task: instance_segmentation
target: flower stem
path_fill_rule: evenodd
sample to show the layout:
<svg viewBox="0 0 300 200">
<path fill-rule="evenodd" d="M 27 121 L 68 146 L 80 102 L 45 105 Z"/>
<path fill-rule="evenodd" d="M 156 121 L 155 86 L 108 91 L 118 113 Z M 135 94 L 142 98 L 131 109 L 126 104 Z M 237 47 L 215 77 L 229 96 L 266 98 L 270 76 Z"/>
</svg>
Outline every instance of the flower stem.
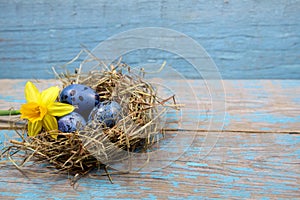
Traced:
<svg viewBox="0 0 300 200">
<path fill-rule="evenodd" d="M 21 114 L 19 110 L 0 110 L 0 116 L 4 116 L 17 115 Z"/>
</svg>

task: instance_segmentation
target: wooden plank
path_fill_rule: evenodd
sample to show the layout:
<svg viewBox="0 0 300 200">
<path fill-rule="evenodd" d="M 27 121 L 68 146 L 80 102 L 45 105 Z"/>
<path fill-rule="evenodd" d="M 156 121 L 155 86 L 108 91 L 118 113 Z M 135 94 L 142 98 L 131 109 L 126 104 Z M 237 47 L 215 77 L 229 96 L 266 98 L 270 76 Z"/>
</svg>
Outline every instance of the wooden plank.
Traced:
<svg viewBox="0 0 300 200">
<path fill-rule="evenodd" d="M 225 133 L 220 135 L 218 142 L 209 155 L 203 159 L 199 159 L 199 154 L 201 151 L 201 145 L 205 136 L 199 134 L 192 145 L 188 149 L 183 156 L 173 162 L 168 166 L 157 171 L 142 174 L 138 173 L 117 175 L 111 175 L 115 184 L 111 184 L 106 177 L 96 176 L 88 178 L 82 178 L 79 182 L 79 186 L 76 191 L 72 189 L 66 176 L 53 175 L 53 177 L 44 177 L 43 175 L 31 176 L 29 180 L 23 176 L 17 171 L 11 168 L 1 167 L 0 176 L 0 195 L 4 198 L 45 198 L 49 197 L 56 198 L 119 198 L 123 199 L 128 198 L 147 198 L 151 199 L 174 198 L 214 198 L 253 199 L 268 198 L 272 199 L 276 198 L 293 199 L 300 197 L 299 187 L 300 139 L 299 135 L 275 134 L 249 134 Z M 99 173 L 104 173 L 103 170 Z"/>
<path fill-rule="evenodd" d="M 231 130 L 252 131 L 283 132 L 281 131 L 291 132 L 295 132 L 299 131 L 300 115 L 300 81 L 296 80 L 224 80 L 220 81 L 221 86 L 217 87 L 216 91 L 210 91 L 210 80 L 174 80 L 150 79 L 155 84 L 158 80 L 164 88 L 168 88 L 168 92 L 172 91 L 179 103 L 184 103 L 183 112 L 185 118 L 180 128 L 190 129 L 191 123 L 194 123 L 193 127 L 199 129 L 208 130 L 211 117 L 217 117 L 217 121 L 222 124 L 224 123 L 224 130 L 230 131 Z M 23 94 L 24 86 L 27 80 L 8 80 L 2 79 L 0 83 L 2 86 L 0 93 L 0 109 L 19 108 L 21 103 L 25 102 Z M 41 80 L 36 84 L 41 90 L 54 85 L 60 85 L 59 81 L 51 80 Z M 200 127 L 195 127 L 197 122 L 200 122 Z M 168 93 L 162 93 L 167 97 Z M 215 108 L 211 106 L 213 101 Z M 217 128 L 221 130 L 222 126 Z M 217 93 L 212 95 L 213 92 Z"/>
<path fill-rule="evenodd" d="M 139 198 L 153 199 L 168 198 L 218 198 L 247 199 L 270 198 L 296 199 L 300 197 L 300 167 L 300 134 L 286 134 L 290 131 L 299 132 L 300 114 L 299 102 L 300 98 L 300 81 L 276 80 L 223 80 L 225 95 L 225 124 L 223 132 L 200 132 L 190 131 L 168 132 L 164 141 L 160 144 L 162 149 L 160 157 L 150 157 L 150 166 L 157 171 L 147 170 L 142 173 L 120 174 L 111 175 L 115 184 L 111 184 L 105 176 L 96 176 L 104 173 L 102 170 L 91 177 L 81 178 L 77 190 L 73 190 L 67 176 L 55 175 L 46 178 L 43 174 L 28 175 L 29 179 L 12 167 L 0 165 L 0 197 L 6 199 L 25 198 L 104 198 L 120 198 L 124 199 Z M 208 120 L 213 115 L 211 104 L 210 93 L 206 91 L 209 84 L 200 80 L 172 81 L 172 86 L 180 101 L 186 104 L 183 111 L 187 117 L 183 119 L 182 127 L 187 128 L 196 121 L 200 119 L 202 125 L 197 128 L 207 130 L 209 126 Z M 26 80 L 0 80 L 0 84 L 4 87 L 0 90 L 1 100 L 1 110 L 11 105 L 18 107 L 24 100 L 22 92 Z M 0 131 L 0 141 L 5 142 L 9 140 L 5 134 L 13 138 L 14 132 Z M 197 98 L 185 95 L 191 91 L 185 91 L 187 82 L 195 89 Z M 46 80 L 37 85 L 41 89 L 53 85 L 53 81 Z M 224 114 L 221 106 L 214 111 L 216 115 Z M 39 171 L 39 167 L 28 166 L 26 170 Z M 223 99 L 216 99 L 217 104 L 223 105 Z M 180 156 L 171 157 L 179 152 L 184 154 Z M 229 132 L 232 128 L 241 132 Z M 250 129 L 253 133 L 242 132 Z M 182 140 L 175 141 L 174 137 L 178 137 Z M 168 149 L 162 148 L 169 144 Z M 165 80 L 166 85 L 171 81 Z M 112 174 L 117 172 L 111 169 Z M 201 109 L 196 109 L 199 104 Z M 161 163 L 166 164 L 162 168 Z M 262 135 L 261 131 L 265 131 Z"/>
<path fill-rule="evenodd" d="M 299 0 L 279 0 L 276 4 L 271 1 L 243 1 L 235 0 L 213 1 L 199 0 L 186 3 L 179 1 L 154 0 L 137 2 L 133 1 L 110 1 L 106 0 L 96 1 L 85 0 L 77 2 L 72 0 L 47 2 L 42 0 L 38 3 L 18 1 L 2 0 L 0 4 L 0 63 L 0 78 L 53 78 L 53 74 L 48 72 L 53 65 L 63 64 L 73 58 L 81 49 L 80 43 L 86 45 L 89 49 L 93 49 L 100 42 L 116 34 L 133 28 L 150 27 L 165 27 L 179 31 L 193 38 L 206 49 L 218 66 L 223 77 L 227 79 L 259 78 L 270 79 L 284 79 L 288 78 L 299 79 L 299 54 L 300 50 L 299 39 L 299 20 L 300 16 L 299 12 L 300 4 Z M 182 57 L 162 51 L 146 50 L 123 56 L 125 60 L 130 65 L 135 66 L 144 63 L 160 65 L 163 61 L 167 60 L 169 64 L 190 78 L 195 77 L 190 67 L 181 67 L 188 65 Z M 71 67 L 78 66 L 80 60 Z M 170 38 L 170 42 L 175 38 Z"/>
</svg>

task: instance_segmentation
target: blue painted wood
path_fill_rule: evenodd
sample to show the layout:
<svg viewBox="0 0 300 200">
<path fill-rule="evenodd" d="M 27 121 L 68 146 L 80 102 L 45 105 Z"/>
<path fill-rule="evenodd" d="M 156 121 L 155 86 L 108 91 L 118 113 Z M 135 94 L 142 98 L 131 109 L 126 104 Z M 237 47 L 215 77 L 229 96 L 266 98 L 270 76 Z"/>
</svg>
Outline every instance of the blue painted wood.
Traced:
<svg viewBox="0 0 300 200">
<path fill-rule="evenodd" d="M 300 137 L 299 133 L 300 115 L 299 103 L 300 99 L 300 81 L 294 80 L 225 80 L 224 85 L 226 92 L 226 108 L 225 127 L 223 132 L 196 132 L 190 131 L 177 133 L 182 135 L 184 140 L 195 137 L 192 143 L 186 142 L 175 144 L 167 150 L 171 153 L 177 152 L 179 148 L 187 149 L 182 156 L 174 160 L 167 166 L 155 171 L 143 173 L 121 174 L 112 174 L 114 184 L 110 184 L 109 180 L 104 176 L 99 176 L 104 174 L 103 170 L 81 179 L 76 191 L 69 185 L 71 177 L 59 175 L 55 173 L 51 176 L 45 176 L 41 173 L 30 174 L 44 168 L 29 165 L 24 168 L 28 173 L 29 180 L 12 166 L 3 165 L 4 159 L 0 160 L 0 199 L 28 199 L 39 198 L 72 199 L 76 198 L 83 199 L 104 199 L 111 198 L 130 199 L 134 198 L 153 199 L 168 198 L 172 199 L 185 198 L 195 199 L 204 198 L 229 199 L 275 199 L 279 198 L 286 199 L 296 199 L 300 197 L 300 189 L 299 185 L 300 177 Z M 21 94 L 26 80 L 0 80 L 2 87 L 0 91 L 1 100 L 0 109 L 12 104 L 18 107 L 24 98 Z M 195 109 L 196 103 L 191 96 L 182 96 L 182 90 L 186 89 L 182 82 L 173 81 L 174 88 L 178 88 L 176 94 L 186 105 L 185 111 L 191 116 L 183 120 L 183 124 L 196 119 L 199 113 L 204 114 L 207 110 Z M 195 87 L 201 104 L 205 108 L 209 108 L 209 95 L 206 91 L 204 82 L 200 80 L 189 80 L 188 82 Z M 0 148 L 15 135 L 12 131 L 2 131 L 0 133 Z M 42 89 L 54 84 L 54 82 L 47 80 L 42 80 L 38 87 Z M 167 133 L 165 141 L 161 143 L 162 147 L 171 139 L 172 134 Z M 298 131 L 298 134 L 279 133 L 286 130 Z M 168 157 L 161 156 L 159 162 L 168 161 Z M 252 133 L 246 133 L 241 130 L 252 130 Z M 208 128 L 204 122 L 200 128 Z M 233 132 L 229 130 L 238 130 L 241 132 Z"/>
<path fill-rule="evenodd" d="M 176 30 L 186 34 L 194 39 L 206 49 L 216 63 L 223 77 L 227 79 L 241 79 L 245 78 L 258 79 L 262 78 L 271 79 L 300 79 L 300 63 L 299 58 L 300 46 L 299 40 L 300 26 L 299 22 L 300 14 L 300 1 L 296 0 L 264 1 L 215 0 L 211 1 L 168 1 L 162 0 L 140 1 L 93 1 L 87 0 L 78 2 L 69 0 L 65 1 L 42 1 L 32 2 L 1 0 L 0 7 L 0 78 L 53 78 L 53 74 L 48 72 L 51 66 L 63 64 L 73 58 L 81 49 L 80 44 L 84 44 L 91 50 L 100 42 L 115 34 L 134 28 L 139 28 L 147 26 L 164 27 Z M 156 51 L 139 51 L 125 57 L 127 64 L 136 65 L 143 63 L 161 64 L 165 60 L 189 78 L 200 78 L 194 76 L 193 72 L 184 59 L 174 55 Z M 75 68 L 80 62 L 77 62 L 71 67 Z"/>
<path fill-rule="evenodd" d="M 209 80 L 174 80 L 170 77 L 164 79 L 154 79 L 153 83 L 158 82 L 176 94 L 177 101 L 185 105 L 182 109 L 185 114 L 183 115 L 184 119 L 181 128 L 188 129 L 196 129 L 196 123 L 200 122 L 199 129 L 207 130 L 210 126 L 210 119 L 215 116 L 220 124 L 224 124 L 224 130 L 261 131 L 271 131 L 278 132 L 283 131 L 288 132 L 299 131 L 300 117 L 300 110 L 299 106 L 300 102 L 300 80 L 223 80 L 219 89 L 213 92 L 220 93 L 220 99 L 212 98 L 211 90 L 208 86 Z M 2 87 L 0 91 L 0 109 L 7 109 L 11 107 L 18 109 L 21 104 L 25 102 L 23 92 L 25 84 L 28 80 L 0 80 Z M 39 80 L 39 82 L 35 82 L 38 88 L 42 90 L 54 85 L 60 85 L 60 81 L 50 80 Z M 219 110 L 212 107 L 212 101 L 221 106 Z M 222 126 L 212 128 L 220 130 Z M 195 91 L 195 96 L 191 93 Z"/>
<path fill-rule="evenodd" d="M 112 175 L 114 184 L 110 183 L 105 176 L 98 176 L 105 172 L 101 171 L 97 175 L 92 173 L 93 177 L 82 178 L 79 182 L 79 186 L 76 191 L 72 189 L 66 176 L 55 175 L 46 177 L 41 174 L 29 175 L 30 179 L 27 179 L 11 167 L 2 167 L 0 173 L 0 196 L 5 199 L 8 198 L 18 198 L 22 199 L 43 198 L 49 197 L 61 199 L 72 198 L 88 199 L 93 198 L 99 199 L 114 198 L 128 199 L 135 198 L 155 199 L 166 198 L 180 198 L 184 197 L 193 199 L 198 198 L 243 198 L 259 199 L 262 198 L 276 198 L 293 199 L 299 197 L 299 155 L 300 139 L 298 135 L 276 134 L 247 134 L 227 133 L 222 135 L 211 153 L 204 159 L 198 159 L 199 154 L 205 135 L 199 134 L 194 142 L 181 158 L 171 163 L 171 165 L 158 171 L 151 172 L 142 174 L 138 173 L 117 175 Z M 26 169 L 29 170 L 36 170 L 33 166 Z"/>
</svg>

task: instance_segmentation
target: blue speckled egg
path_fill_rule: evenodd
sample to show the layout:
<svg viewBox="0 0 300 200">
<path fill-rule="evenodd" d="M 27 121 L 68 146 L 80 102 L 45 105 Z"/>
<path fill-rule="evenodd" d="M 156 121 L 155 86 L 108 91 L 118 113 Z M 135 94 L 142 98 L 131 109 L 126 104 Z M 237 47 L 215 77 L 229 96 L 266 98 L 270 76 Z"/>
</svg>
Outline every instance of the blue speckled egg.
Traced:
<svg viewBox="0 0 300 200">
<path fill-rule="evenodd" d="M 77 130 L 82 130 L 85 125 L 86 127 L 86 122 L 84 118 L 79 114 L 75 112 L 71 112 L 71 113 L 59 118 L 58 121 L 58 129 L 63 132 L 68 133 L 73 132 Z"/>
<path fill-rule="evenodd" d="M 99 104 L 99 96 L 94 90 L 87 86 L 79 84 L 72 84 L 63 89 L 60 95 L 60 101 L 64 103 L 67 103 L 73 105 L 77 107 L 74 111 L 79 113 L 80 114 L 87 120 L 89 115 L 91 111 L 95 106 Z"/>
<path fill-rule="evenodd" d="M 101 123 L 103 123 L 108 127 L 112 128 L 118 121 L 122 119 L 122 110 L 121 105 L 114 101 L 103 101 L 105 102 L 100 102 L 91 112 L 88 119 L 90 120 L 88 121 L 97 120 Z"/>
</svg>

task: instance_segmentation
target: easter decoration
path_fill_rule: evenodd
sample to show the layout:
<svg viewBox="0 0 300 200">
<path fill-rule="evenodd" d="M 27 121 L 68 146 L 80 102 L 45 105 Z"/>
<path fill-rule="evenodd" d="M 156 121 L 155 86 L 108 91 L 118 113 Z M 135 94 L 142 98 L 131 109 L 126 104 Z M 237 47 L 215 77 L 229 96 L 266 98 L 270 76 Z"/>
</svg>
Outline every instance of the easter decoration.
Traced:
<svg viewBox="0 0 300 200">
<path fill-rule="evenodd" d="M 58 74 L 54 68 L 55 74 L 62 85 L 62 89 L 56 86 L 51 87 L 43 91 L 39 91 L 33 82 L 28 81 L 25 86 L 24 91 L 27 103 L 21 105 L 20 111 L 15 111 L 26 125 L 21 131 L 16 129 L 19 139 L 11 139 L 9 145 L 5 146 L 0 155 L 3 158 L 8 158 L 21 172 L 24 165 L 31 162 L 36 163 L 46 163 L 47 168 L 56 169 L 60 172 L 71 174 L 76 177 L 85 175 L 94 169 L 104 168 L 107 173 L 107 167 L 112 163 L 127 159 L 127 152 L 146 152 L 151 150 L 151 146 L 163 138 L 166 115 L 169 109 L 180 109 L 175 100 L 175 94 L 166 99 L 161 98 L 156 88 L 144 79 L 144 73 L 133 69 L 125 63 L 119 61 L 108 66 L 99 61 L 99 67 L 87 73 L 80 73 L 80 69 L 74 73 L 66 72 Z"/>
<path fill-rule="evenodd" d="M 74 132 L 77 130 L 82 130 L 86 124 L 86 122 L 84 118 L 79 114 L 75 112 L 70 112 L 72 113 L 63 116 L 59 118 L 57 122 L 58 122 L 58 130 L 60 130 L 62 132 L 68 132 L 66 133 Z"/>
</svg>

